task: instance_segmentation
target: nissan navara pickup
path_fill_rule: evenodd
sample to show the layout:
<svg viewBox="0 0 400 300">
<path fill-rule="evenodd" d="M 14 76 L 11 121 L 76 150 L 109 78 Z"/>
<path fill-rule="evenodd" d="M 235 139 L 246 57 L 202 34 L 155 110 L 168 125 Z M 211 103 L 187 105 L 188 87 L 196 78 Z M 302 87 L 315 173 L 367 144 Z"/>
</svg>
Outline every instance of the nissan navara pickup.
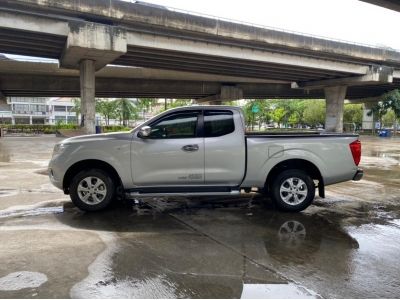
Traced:
<svg viewBox="0 0 400 300">
<path fill-rule="evenodd" d="M 361 145 L 357 135 L 351 134 L 302 133 L 296 134 L 288 134 L 246 133 L 243 112 L 239 107 L 223 106 L 192 106 L 168 110 L 156 116 L 129 132 L 89 135 L 70 138 L 64 140 L 56 145 L 49 166 L 49 176 L 52 183 L 70 197 L 73 203 L 82 210 L 95 211 L 107 208 L 120 195 L 134 198 L 162 196 L 202 196 L 233 195 L 255 191 L 265 195 L 273 200 L 277 208 L 286 211 L 297 212 L 305 209 L 312 203 L 317 189 L 320 197 L 324 197 L 324 186 L 352 180 L 360 180 L 364 172 L 358 168 L 361 155 Z"/>
</svg>

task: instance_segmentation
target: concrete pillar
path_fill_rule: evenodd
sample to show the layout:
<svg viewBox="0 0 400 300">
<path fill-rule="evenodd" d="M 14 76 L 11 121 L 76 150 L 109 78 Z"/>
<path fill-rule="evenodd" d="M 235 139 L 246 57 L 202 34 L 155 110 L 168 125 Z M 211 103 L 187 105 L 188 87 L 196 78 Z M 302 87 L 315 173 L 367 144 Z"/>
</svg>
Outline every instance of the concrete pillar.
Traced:
<svg viewBox="0 0 400 300">
<path fill-rule="evenodd" d="M 337 86 L 333 87 L 328 87 L 324 88 L 325 95 L 326 101 L 326 109 L 325 132 L 330 132 L 343 133 L 343 121 L 344 101 L 346 94 L 347 90 L 347 86 Z"/>
<path fill-rule="evenodd" d="M 33 121 L 32 116 L 29 116 L 29 124 L 32 125 L 33 123 Z"/>
<path fill-rule="evenodd" d="M 82 115 L 81 125 L 84 129 L 87 134 L 95 134 L 95 62 L 92 60 L 82 60 L 80 63 L 80 84 L 81 106 L 81 117 Z"/>
<path fill-rule="evenodd" d="M 372 113 L 370 117 L 368 114 L 371 110 L 375 103 L 364 103 L 363 106 L 363 110 L 362 129 L 365 130 L 373 130 L 375 125 L 374 124 L 374 117 Z"/>
</svg>

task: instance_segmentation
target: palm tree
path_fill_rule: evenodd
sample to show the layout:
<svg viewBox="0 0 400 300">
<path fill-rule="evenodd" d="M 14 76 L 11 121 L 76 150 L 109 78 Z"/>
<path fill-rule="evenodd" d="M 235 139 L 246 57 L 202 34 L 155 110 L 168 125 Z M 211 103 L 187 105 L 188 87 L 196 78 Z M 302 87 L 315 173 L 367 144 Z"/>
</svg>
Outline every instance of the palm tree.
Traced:
<svg viewBox="0 0 400 300">
<path fill-rule="evenodd" d="M 125 98 L 121 98 L 123 99 L 116 100 L 116 107 L 120 118 L 120 122 L 122 121 L 123 126 L 128 126 L 129 122 L 129 120 L 133 118 L 137 118 L 137 112 L 135 107 L 130 100 L 129 100 Z"/>
</svg>

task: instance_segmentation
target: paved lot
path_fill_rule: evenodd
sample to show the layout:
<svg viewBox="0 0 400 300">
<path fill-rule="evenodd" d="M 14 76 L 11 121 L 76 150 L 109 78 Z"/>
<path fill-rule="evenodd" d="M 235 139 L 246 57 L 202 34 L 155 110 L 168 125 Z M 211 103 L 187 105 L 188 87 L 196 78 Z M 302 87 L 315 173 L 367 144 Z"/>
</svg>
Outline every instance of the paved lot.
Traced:
<svg viewBox="0 0 400 300">
<path fill-rule="evenodd" d="M 167 297 L 225 298 L 283 296 L 306 297 L 398 297 L 400 293 L 400 261 L 398 257 L 400 249 L 400 194 L 400 139 L 363 138 L 363 151 L 362 166 L 366 172 L 365 179 L 359 182 L 351 182 L 328 187 L 327 199 L 319 199 L 302 214 L 286 214 L 275 211 L 269 202 L 265 203 L 253 195 L 238 198 L 200 199 L 154 199 L 146 204 L 125 203 L 105 212 L 86 214 L 73 207 L 66 195 L 51 186 L 43 174 L 57 138 L 52 137 L 19 138 L 11 137 L 0 140 L 0 298 L 94 297 Z"/>
</svg>

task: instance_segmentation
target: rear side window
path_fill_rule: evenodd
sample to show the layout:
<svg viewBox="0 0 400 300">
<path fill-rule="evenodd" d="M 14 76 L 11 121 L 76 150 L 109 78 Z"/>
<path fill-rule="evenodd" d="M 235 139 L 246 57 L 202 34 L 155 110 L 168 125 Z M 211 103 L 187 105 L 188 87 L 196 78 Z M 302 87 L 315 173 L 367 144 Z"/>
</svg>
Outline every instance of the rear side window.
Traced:
<svg viewBox="0 0 400 300">
<path fill-rule="evenodd" d="M 235 129 L 233 117 L 233 113 L 230 111 L 209 111 L 205 110 L 204 113 L 204 137 L 217 137 L 225 135 L 232 133 Z"/>
</svg>

